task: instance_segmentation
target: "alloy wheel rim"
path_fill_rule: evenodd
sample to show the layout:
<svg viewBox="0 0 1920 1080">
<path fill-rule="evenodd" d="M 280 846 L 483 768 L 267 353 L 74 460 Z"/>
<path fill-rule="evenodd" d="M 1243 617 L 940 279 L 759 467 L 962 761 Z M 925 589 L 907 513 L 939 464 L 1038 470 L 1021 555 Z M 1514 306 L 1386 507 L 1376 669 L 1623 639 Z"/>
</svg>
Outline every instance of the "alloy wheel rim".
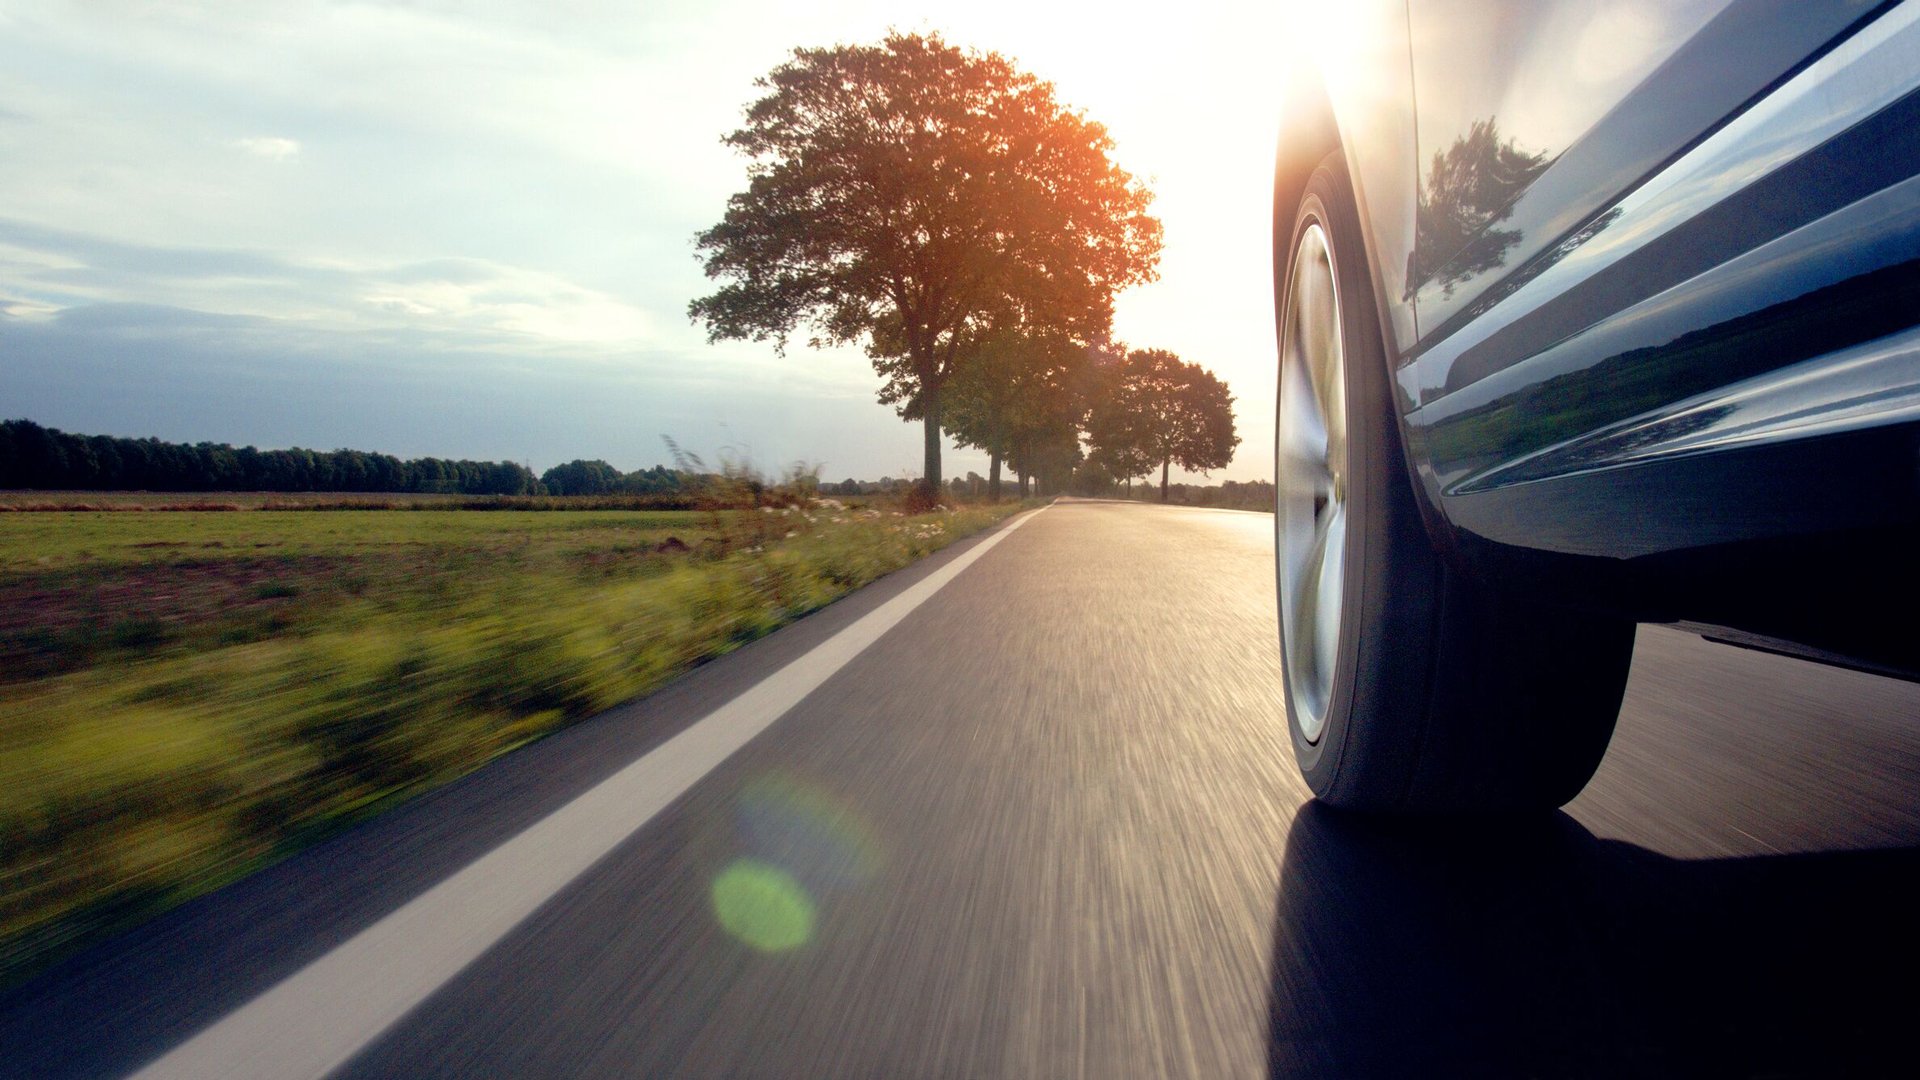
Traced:
<svg viewBox="0 0 1920 1080">
<path fill-rule="evenodd" d="M 1325 232 L 1317 222 L 1304 229 L 1294 257 L 1282 334 L 1276 434 L 1276 555 L 1280 597 L 1282 646 L 1287 662 L 1292 713 L 1304 739 L 1315 744 L 1324 731 L 1338 654 L 1343 604 L 1348 491 L 1346 386 L 1337 278 Z"/>
</svg>

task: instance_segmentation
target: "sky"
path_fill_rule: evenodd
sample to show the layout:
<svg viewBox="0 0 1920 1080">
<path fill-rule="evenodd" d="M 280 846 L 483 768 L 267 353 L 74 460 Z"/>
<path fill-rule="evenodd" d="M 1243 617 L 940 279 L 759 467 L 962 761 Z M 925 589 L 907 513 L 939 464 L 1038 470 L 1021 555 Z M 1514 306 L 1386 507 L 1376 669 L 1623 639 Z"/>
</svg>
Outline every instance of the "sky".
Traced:
<svg viewBox="0 0 1920 1080">
<path fill-rule="evenodd" d="M 572 458 L 603 458 L 626 470 L 666 461 L 663 434 L 713 462 L 725 455 L 774 473 L 795 460 L 820 464 L 828 478 L 918 475 L 922 434 L 875 400 L 880 381 L 860 350 L 708 342 L 685 306 L 711 288 L 694 257 L 692 234 L 718 220 L 747 163 L 719 142 L 756 94 L 752 83 L 799 46 L 876 42 L 890 28 L 939 31 L 953 43 L 1005 53 L 1113 132 L 1117 163 L 1150 183 L 1167 236 L 1158 281 L 1118 297 L 1115 336 L 1131 345 L 1168 348 L 1224 377 L 1235 395 L 1240 451 L 1212 480 L 1270 478 L 1274 365 L 1269 228 L 1280 80 L 1273 58 L 1281 5 L 1182 6 L 1177 19 L 1145 22 L 1112 9 L 989 0 L 941 6 L 844 0 L 815 4 L 454 0 L 389 3 L 0 0 L 0 413 L 77 432 L 523 461 L 538 471 Z M 984 454 L 948 446 L 945 472 L 987 471 Z"/>
</svg>

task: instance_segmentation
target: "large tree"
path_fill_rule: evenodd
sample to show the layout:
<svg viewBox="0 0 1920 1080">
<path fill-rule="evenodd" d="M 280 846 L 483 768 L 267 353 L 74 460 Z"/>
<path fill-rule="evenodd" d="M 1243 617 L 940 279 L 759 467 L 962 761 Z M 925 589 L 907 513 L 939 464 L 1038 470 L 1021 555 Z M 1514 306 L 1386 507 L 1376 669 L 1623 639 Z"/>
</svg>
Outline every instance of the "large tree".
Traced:
<svg viewBox="0 0 1920 1080">
<path fill-rule="evenodd" d="M 710 339 L 773 340 L 782 346 L 804 324 L 812 346 L 863 343 L 885 381 L 880 398 L 924 425 L 923 484 L 937 484 L 941 472 L 942 389 L 967 356 L 964 345 L 996 325 L 1031 324 L 1084 340 L 1107 330 L 1117 290 L 1152 278 L 1161 244 L 1160 223 L 1146 212 L 1152 194 L 1109 159 L 1112 142 L 1103 126 L 1057 103 L 1052 85 L 1021 71 L 997 53 L 960 49 L 933 35 L 893 33 L 877 45 L 802 49 L 755 84 L 768 92 L 746 109 L 745 124 L 723 140 L 750 159 L 748 189 L 731 197 L 722 221 L 695 238 L 706 274 L 727 283 L 689 305 L 690 316 L 707 324 Z"/>
<path fill-rule="evenodd" d="M 1239 440 L 1234 426 L 1231 395 L 1226 384 L 1200 365 L 1183 361 L 1174 353 L 1159 349 L 1133 349 L 1111 378 L 1088 423 L 1095 459 L 1117 477 L 1128 480 L 1159 465 L 1161 502 L 1167 500 L 1170 466 L 1177 464 L 1187 470 L 1203 472 L 1228 465 Z"/>
</svg>

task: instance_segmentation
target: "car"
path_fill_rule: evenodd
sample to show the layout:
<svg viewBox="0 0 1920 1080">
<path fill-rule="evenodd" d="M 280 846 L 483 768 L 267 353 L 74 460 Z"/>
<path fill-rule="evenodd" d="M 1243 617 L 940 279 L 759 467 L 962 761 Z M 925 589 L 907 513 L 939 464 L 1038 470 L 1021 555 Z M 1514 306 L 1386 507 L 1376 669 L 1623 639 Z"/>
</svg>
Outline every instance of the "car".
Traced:
<svg viewBox="0 0 1920 1080">
<path fill-rule="evenodd" d="M 1325 12 L 1288 65 L 1272 219 L 1279 374 L 1276 431 L 1276 572 L 1285 703 L 1297 762 L 1314 793 L 1328 805 L 1399 814 L 1539 812 L 1569 802 L 1598 768 L 1619 713 L 1639 622 L 1662 622 L 1728 642 L 1912 679 L 1920 666 L 1912 620 L 1920 557 L 1920 3 L 1739 0 L 1366 0 Z"/>
</svg>

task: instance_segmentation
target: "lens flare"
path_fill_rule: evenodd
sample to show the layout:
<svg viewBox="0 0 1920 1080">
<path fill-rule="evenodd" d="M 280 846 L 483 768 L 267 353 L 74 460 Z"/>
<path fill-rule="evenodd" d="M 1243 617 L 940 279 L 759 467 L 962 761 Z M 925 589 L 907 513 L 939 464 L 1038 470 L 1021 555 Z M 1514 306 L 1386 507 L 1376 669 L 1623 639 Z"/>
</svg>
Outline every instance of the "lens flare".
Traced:
<svg viewBox="0 0 1920 1080">
<path fill-rule="evenodd" d="M 728 865 L 714 881 L 711 891 L 715 914 L 722 928 L 747 945 L 764 953 L 788 952 L 807 943 L 813 937 L 816 915 L 814 901 L 791 874 L 769 863 L 743 858 Z"/>
<path fill-rule="evenodd" d="M 871 877 L 880 862 L 880 846 L 869 825 L 856 810 L 820 787 L 784 775 L 760 777 L 744 786 L 734 806 L 734 838 L 746 855 L 786 867 L 816 893 L 833 893 L 853 886 Z"/>
</svg>

